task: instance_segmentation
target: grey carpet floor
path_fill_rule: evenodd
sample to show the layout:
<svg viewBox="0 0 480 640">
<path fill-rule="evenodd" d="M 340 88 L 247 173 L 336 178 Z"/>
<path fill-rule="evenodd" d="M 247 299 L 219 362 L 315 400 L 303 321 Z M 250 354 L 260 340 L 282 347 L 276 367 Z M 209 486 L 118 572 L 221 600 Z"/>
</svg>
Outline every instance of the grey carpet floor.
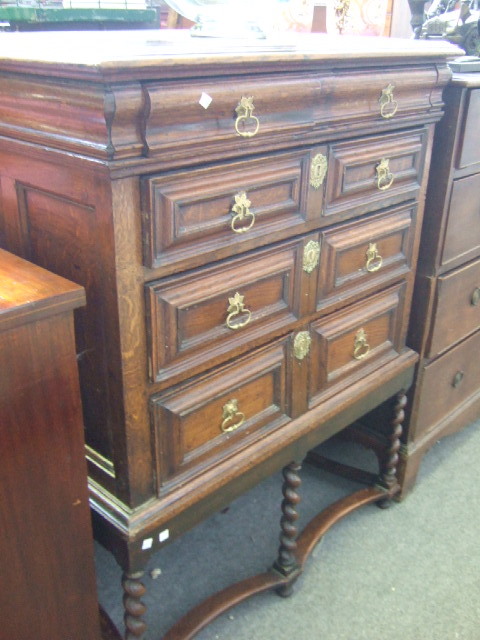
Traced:
<svg viewBox="0 0 480 640">
<path fill-rule="evenodd" d="M 480 527 L 480 420 L 461 432 L 437 442 L 424 459 L 415 489 L 406 500 L 383 512 L 372 504 L 354 512 L 330 529 L 309 559 L 293 595 L 288 600 L 269 593 L 254 596 L 217 619 L 197 635 L 197 640 L 421 640 L 480 640 L 480 550 L 478 542 Z M 193 605 L 224 586 L 264 570 L 271 565 L 277 550 L 281 496 L 281 476 L 276 474 L 233 503 L 226 511 L 215 515 L 165 548 L 151 559 L 147 570 L 160 569 L 157 579 L 145 578 L 148 630 L 144 640 L 159 640 L 168 628 Z M 359 487 L 348 481 L 305 466 L 302 475 L 301 527 L 321 508 Z M 117 625 L 122 626 L 120 570 L 111 555 L 96 544 L 96 559 L 99 599 Z M 364 456 L 363 465 L 374 465 L 371 454 L 352 448 L 351 457 Z"/>
</svg>

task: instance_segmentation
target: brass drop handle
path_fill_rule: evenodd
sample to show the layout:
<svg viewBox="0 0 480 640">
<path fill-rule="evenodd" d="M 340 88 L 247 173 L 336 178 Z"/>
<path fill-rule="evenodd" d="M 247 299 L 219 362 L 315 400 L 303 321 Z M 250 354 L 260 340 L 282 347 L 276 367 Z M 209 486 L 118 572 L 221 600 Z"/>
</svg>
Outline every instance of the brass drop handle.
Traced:
<svg viewBox="0 0 480 640">
<path fill-rule="evenodd" d="M 398 102 L 394 99 L 393 95 L 393 91 L 395 87 L 393 84 L 389 83 L 382 91 L 379 101 L 380 105 L 380 113 L 383 118 L 388 119 L 393 117 L 397 111 L 398 107 Z"/>
<path fill-rule="evenodd" d="M 255 107 L 253 103 L 253 97 L 247 97 L 243 96 L 240 101 L 235 110 L 237 117 L 235 121 L 235 130 L 237 134 L 243 137 L 249 138 L 254 136 L 258 133 L 260 124 L 259 119 L 255 116 L 253 114 Z M 242 127 L 248 126 L 249 122 L 252 128 L 246 130 Z"/>
<path fill-rule="evenodd" d="M 455 375 L 452 381 L 452 386 L 457 389 L 463 380 L 465 375 L 463 371 L 458 371 Z"/>
<path fill-rule="evenodd" d="M 233 217 L 231 223 L 231 227 L 234 232 L 240 234 L 249 231 L 253 226 L 255 222 L 255 214 L 250 210 L 251 202 L 247 196 L 246 192 L 240 192 L 234 196 L 235 203 L 232 207 L 231 214 Z"/>
<path fill-rule="evenodd" d="M 229 305 L 227 309 L 227 316 L 226 323 L 227 327 L 233 330 L 237 330 L 247 325 L 251 319 L 251 311 L 245 307 L 244 298 L 240 293 L 236 292 L 234 296 L 229 299 Z M 240 316 L 244 319 L 239 319 L 238 316 Z"/>
<path fill-rule="evenodd" d="M 365 267 L 368 272 L 375 272 L 379 270 L 382 266 L 383 262 L 383 258 L 378 252 L 376 243 L 370 243 L 366 253 L 366 262 Z"/>
<path fill-rule="evenodd" d="M 366 357 L 370 351 L 370 346 L 368 342 L 365 330 L 362 328 L 356 333 L 354 341 L 354 346 L 353 357 L 358 360 L 360 360 Z"/>
<path fill-rule="evenodd" d="M 389 159 L 383 157 L 380 162 L 376 167 L 377 181 L 377 188 L 380 190 L 386 190 L 390 188 L 393 183 L 394 179 L 394 175 L 390 172 L 389 163 Z"/>
<path fill-rule="evenodd" d="M 238 410 L 238 399 L 231 399 L 223 406 L 223 410 L 221 428 L 222 432 L 227 433 L 234 431 L 240 427 L 245 421 L 245 414 Z"/>
<path fill-rule="evenodd" d="M 473 292 L 472 296 L 471 297 L 471 305 L 474 306 L 478 306 L 480 302 L 480 287 L 477 287 Z"/>
</svg>

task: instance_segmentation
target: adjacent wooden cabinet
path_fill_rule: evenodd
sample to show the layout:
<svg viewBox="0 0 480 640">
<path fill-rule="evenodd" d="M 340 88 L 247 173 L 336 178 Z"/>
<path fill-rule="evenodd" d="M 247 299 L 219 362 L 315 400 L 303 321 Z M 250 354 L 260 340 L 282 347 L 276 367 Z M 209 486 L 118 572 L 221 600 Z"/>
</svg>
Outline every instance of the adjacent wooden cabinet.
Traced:
<svg viewBox="0 0 480 640">
<path fill-rule="evenodd" d="M 100 640 L 100 628 L 94 568 L 91 520 L 88 505 L 87 470 L 84 455 L 83 426 L 74 340 L 73 311 L 86 303 L 83 288 L 5 251 L 0 250 L 0 424 L 0 552 L 2 557 L 0 606 L 2 637 L 20 640 Z"/>
<path fill-rule="evenodd" d="M 153 552 L 269 474 L 287 465 L 281 549 L 275 570 L 261 588 L 294 578 L 299 565 L 293 556 L 299 464 L 309 450 L 388 398 L 397 397 L 376 488 L 361 494 L 359 504 L 391 498 L 398 489 L 395 472 L 405 390 L 411 382 L 417 354 L 405 346 L 434 128 L 443 111 L 442 91 L 451 76 L 446 61 L 459 51 L 448 43 L 306 36 L 248 45 L 191 38 L 187 33 L 154 32 L 132 33 L 68 34 L 68 44 L 57 34 L 5 34 L 0 45 L 0 178 L 2 238 L 12 251 L 86 286 L 87 309 L 76 314 L 76 333 L 85 421 L 92 507 L 97 537 L 114 552 L 125 571 L 127 637 L 140 637 L 144 632 L 141 574 Z M 201 624 L 193 615 L 187 637 Z M 343 515 L 353 508 L 354 500 L 341 509 Z M 311 535 L 302 548 L 312 548 Z"/>
<path fill-rule="evenodd" d="M 409 337 L 409 344 L 420 353 L 421 358 L 414 385 L 411 390 L 411 403 L 401 452 L 400 475 L 404 494 L 412 488 L 423 455 L 438 439 L 461 428 L 476 419 L 480 413 L 480 361 L 478 357 L 480 339 L 480 73 L 455 73 L 444 94 L 446 113 L 436 131 L 420 252 Z"/>
</svg>

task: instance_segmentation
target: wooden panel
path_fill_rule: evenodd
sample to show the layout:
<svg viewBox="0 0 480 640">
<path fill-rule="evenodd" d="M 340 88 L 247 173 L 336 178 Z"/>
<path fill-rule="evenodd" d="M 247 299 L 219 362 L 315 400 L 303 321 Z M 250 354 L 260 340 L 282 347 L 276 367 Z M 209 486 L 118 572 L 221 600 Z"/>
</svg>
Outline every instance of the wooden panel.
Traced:
<svg viewBox="0 0 480 640">
<path fill-rule="evenodd" d="M 0 512 L 0 555 L 3 561 L 0 576 L 0 595 L 1 637 L 19 640 L 43 639 L 56 640 L 96 640 L 100 638 L 84 446 L 82 416 L 74 344 L 72 309 L 84 302 L 81 288 L 0 250 L 0 300 L 9 300 L 1 314 L 0 333 Z M 15 294 L 20 307 L 15 307 Z"/>
<path fill-rule="evenodd" d="M 478 195 L 480 191 L 480 173 L 454 181 L 452 191 L 449 208 L 447 225 L 445 233 L 441 262 L 442 265 L 447 265 L 458 258 L 462 257 L 466 260 L 471 257 L 476 257 L 480 252 L 480 199 Z"/>
<path fill-rule="evenodd" d="M 462 405 L 468 402 L 469 398 L 477 394 L 480 386 L 480 358 L 471 356 L 480 353 L 480 332 L 477 332 L 430 364 L 426 366 L 422 377 L 419 383 L 419 403 L 415 418 L 417 427 L 416 432 L 416 437 L 431 430 L 441 421 L 447 422 L 454 412 L 461 409 Z"/>
<path fill-rule="evenodd" d="M 314 406 L 333 393 L 365 375 L 389 359 L 396 357 L 403 347 L 401 343 L 399 331 L 402 320 L 402 308 L 405 290 L 405 285 L 401 284 L 368 298 L 345 309 L 312 324 L 312 347 L 310 355 L 311 369 L 309 387 L 309 407 Z M 360 331 L 365 333 L 366 346 L 361 340 Z M 358 359 L 354 355 L 356 344 L 358 348 Z"/>
<path fill-rule="evenodd" d="M 438 278 L 435 306 L 432 324 L 432 330 L 427 357 L 432 357 L 448 348 L 477 329 L 480 325 L 480 259 Z"/>
<path fill-rule="evenodd" d="M 460 145 L 460 152 L 458 160 L 458 168 L 463 168 L 470 167 L 474 165 L 480 165 L 480 130 L 479 125 L 480 103 L 480 89 L 466 91 L 466 107 L 465 118 L 461 132 Z"/>
<path fill-rule="evenodd" d="M 151 83 L 146 85 L 148 115 L 145 134 L 149 155 L 161 156 L 167 150 L 174 158 L 184 156 L 196 148 L 208 156 L 221 147 L 231 144 L 230 154 L 246 154 L 254 150 L 277 148 L 285 143 L 292 144 L 292 135 L 307 142 L 316 130 L 322 129 L 326 133 L 335 132 L 340 126 L 345 137 L 360 126 L 375 124 L 383 129 L 393 121 L 380 116 L 380 99 L 385 88 L 392 84 L 397 108 L 393 122 L 398 125 L 430 110 L 438 100 L 432 93 L 438 77 L 432 69 L 420 66 L 413 70 L 358 70 L 355 75 L 338 70 L 332 75 L 290 73 L 282 76 L 262 76 L 214 81 L 206 79 L 184 83 L 173 82 Z M 254 107 L 253 115 L 258 119 L 258 133 L 252 137 L 240 138 L 235 129 L 236 108 L 243 96 L 253 97 Z M 207 109 L 200 105 L 200 100 L 203 92 L 212 99 Z M 251 118 L 247 123 L 247 130 L 252 133 L 257 125 Z"/>
<path fill-rule="evenodd" d="M 102 275 L 97 271 L 97 261 L 102 249 L 98 245 L 97 221 L 95 208 L 22 184 L 17 184 L 18 203 L 22 236 L 25 246 L 25 257 L 37 264 L 85 287 L 87 298 L 87 310 L 81 309 L 75 313 L 75 328 L 78 363 L 82 380 L 82 395 L 88 444 L 105 457 L 111 459 L 112 453 L 108 435 L 106 431 L 107 417 L 107 382 L 103 364 L 106 360 L 103 327 Z M 94 309 L 96 313 L 88 313 Z"/>
<path fill-rule="evenodd" d="M 265 342 L 276 333 L 288 330 L 289 325 L 300 317 L 305 304 L 309 305 L 309 291 L 315 288 L 315 273 L 307 274 L 302 269 L 303 246 L 309 238 L 288 243 L 272 249 L 262 250 L 244 257 L 146 285 L 147 304 L 153 380 L 160 381 L 173 377 L 189 375 L 223 361 L 235 352 L 244 351 L 260 341 Z M 243 308 L 231 304 L 236 295 Z"/>
<path fill-rule="evenodd" d="M 317 295 L 317 310 L 324 310 L 328 308 L 342 306 L 405 275 L 411 268 L 413 243 L 416 215 L 416 206 L 409 206 L 384 214 L 372 216 L 360 222 L 343 224 L 321 234 L 321 257 Z"/>
<path fill-rule="evenodd" d="M 412 130 L 412 131 L 372 137 L 334 144 L 330 148 L 325 208 L 324 215 L 337 218 L 348 218 L 417 197 L 423 177 L 427 137 L 426 129 Z M 383 159 L 388 160 L 390 176 L 379 181 L 377 169 Z"/>
<path fill-rule="evenodd" d="M 275 429 L 290 421 L 287 385 L 287 370 L 286 361 L 288 340 L 283 340 L 217 371 L 193 383 L 178 387 L 172 392 L 156 396 L 151 399 L 158 460 L 158 477 L 162 483 L 176 475 L 213 465 L 221 454 L 222 459 Z M 236 401 L 237 410 L 230 413 L 223 408 L 232 400 Z M 235 427 L 241 425 L 229 432 L 221 430 Z"/>
<path fill-rule="evenodd" d="M 327 153 L 323 147 L 313 150 L 271 156 L 183 172 L 176 172 L 145 178 L 143 184 L 144 231 L 145 241 L 145 264 L 150 267 L 171 266 L 188 259 L 190 266 L 202 264 L 213 258 L 217 259 L 264 244 L 274 238 L 281 239 L 319 225 L 324 190 L 308 187 L 310 164 L 313 156 L 320 152 Z M 244 219 L 234 220 L 235 213 L 231 208 L 236 204 L 235 197 L 244 191 L 250 203 L 248 212 Z"/>
</svg>

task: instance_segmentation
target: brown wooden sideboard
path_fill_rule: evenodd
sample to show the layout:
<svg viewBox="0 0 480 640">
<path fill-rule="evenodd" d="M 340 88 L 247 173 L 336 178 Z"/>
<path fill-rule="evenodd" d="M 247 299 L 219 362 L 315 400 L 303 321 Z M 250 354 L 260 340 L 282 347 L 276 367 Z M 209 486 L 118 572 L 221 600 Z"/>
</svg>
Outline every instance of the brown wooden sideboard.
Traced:
<svg viewBox="0 0 480 640">
<path fill-rule="evenodd" d="M 76 314 L 76 333 L 85 420 L 90 487 L 96 534 L 123 566 L 127 638 L 141 637 L 145 630 L 141 575 L 152 553 L 274 471 L 286 467 L 280 552 L 273 571 L 216 599 L 181 623 L 168 637 L 189 637 L 220 610 L 249 593 L 278 585 L 287 591 L 314 543 L 335 520 L 361 504 L 388 500 L 398 489 L 395 474 L 406 389 L 411 381 L 417 354 L 405 346 L 434 126 L 443 113 L 442 89 L 451 77 L 446 60 L 458 52 L 451 44 L 307 35 L 249 44 L 193 39 L 184 32 L 121 33 L 68 35 L 68 45 L 58 34 L 6 34 L 0 45 L 0 152 L 1 234 L 10 250 L 86 286 L 88 308 Z M 395 397 L 377 483 L 309 527 L 296 542 L 296 510 L 300 463 L 308 451 L 390 397 Z"/>
<path fill-rule="evenodd" d="M 92 528 L 88 504 L 87 471 L 84 455 L 83 427 L 74 338 L 73 310 L 85 304 L 84 289 L 0 249 L 0 365 L 2 371 L 0 385 L 0 553 L 2 560 L 0 575 L 0 593 L 1 637 L 19 640 L 98 640 L 100 636 L 99 618 L 93 557 Z"/>
</svg>

